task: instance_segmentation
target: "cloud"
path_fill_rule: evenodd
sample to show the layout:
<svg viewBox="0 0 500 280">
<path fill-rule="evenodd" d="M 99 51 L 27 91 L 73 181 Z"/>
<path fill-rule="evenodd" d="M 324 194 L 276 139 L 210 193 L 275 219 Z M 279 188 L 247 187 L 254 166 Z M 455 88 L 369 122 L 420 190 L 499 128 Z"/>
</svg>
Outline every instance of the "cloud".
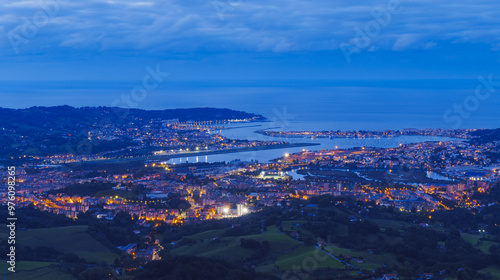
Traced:
<svg viewBox="0 0 500 280">
<path fill-rule="evenodd" d="M 437 46 L 437 43 L 433 41 L 430 41 L 424 44 L 424 49 L 432 49 Z"/>
<path fill-rule="evenodd" d="M 20 52 L 25 54 L 56 51 L 60 53 L 83 52 L 122 51 L 140 53 L 146 51 L 165 53 L 174 52 L 284 52 L 336 50 L 341 42 L 350 42 L 355 36 L 355 28 L 363 28 L 374 19 L 372 11 L 386 11 L 389 0 L 380 0 L 358 3 L 346 0 L 319 0 L 315 1 L 281 0 L 270 1 L 260 0 L 167 0 L 163 1 L 105 0 L 72 1 L 66 0 L 56 0 L 24 1 L 6 0 L 0 3 L 0 27 L 4 30 L 3 34 L 20 27 L 27 22 L 33 22 L 34 15 L 44 11 L 44 5 L 51 2 L 58 2 L 58 11 L 27 44 L 20 46 Z M 402 13 L 391 15 L 390 21 L 373 40 L 369 50 L 373 52 L 386 50 L 403 51 L 409 48 L 427 49 L 436 47 L 440 42 L 453 43 L 478 43 L 491 45 L 491 49 L 497 49 L 500 29 L 500 11 L 495 0 L 434 1 L 426 0 L 417 1 L 401 0 Z M 4 44 L 2 53 L 9 53 Z"/>
<path fill-rule="evenodd" d="M 392 50 L 397 51 L 401 51 L 406 49 L 410 47 L 414 44 L 419 40 L 420 36 L 415 34 L 403 34 L 399 36 L 398 37 L 394 44 L 392 48 Z"/>
</svg>

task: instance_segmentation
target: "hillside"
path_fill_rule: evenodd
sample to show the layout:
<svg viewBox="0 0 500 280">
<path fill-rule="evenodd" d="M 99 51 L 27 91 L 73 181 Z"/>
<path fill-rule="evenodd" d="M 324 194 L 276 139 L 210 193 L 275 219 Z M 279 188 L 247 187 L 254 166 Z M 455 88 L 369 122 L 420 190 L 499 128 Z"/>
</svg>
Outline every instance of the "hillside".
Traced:
<svg viewBox="0 0 500 280">
<path fill-rule="evenodd" d="M 245 119 L 264 120 L 263 116 L 229 109 L 207 108 L 170 109 L 162 110 L 151 110 L 133 109 L 110 107 L 86 107 L 76 108 L 69 106 L 55 106 L 53 107 L 33 107 L 25 109 L 16 109 L 0 108 L 0 128 L 12 129 L 21 134 L 29 132 L 66 131 L 70 133 L 82 128 L 104 120 L 108 123 L 121 124 L 132 122 L 147 123 L 153 119 L 162 119 L 164 120 L 177 119 L 182 122 L 187 121 L 218 121 L 232 119 Z"/>
<path fill-rule="evenodd" d="M 442 212 L 435 212 L 431 222 L 426 215 L 418 213 L 407 213 L 360 202 L 348 201 L 338 201 L 330 195 L 310 198 L 310 207 L 300 204 L 291 203 L 290 209 L 280 211 L 270 209 L 228 222 L 220 221 L 194 226 L 184 226 L 178 233 L 166 231 L 163 243 L 166 251 L 164 256 L 181 257 L 193 256 L 219 260 L 253 269 L 257 272 L 289 279 L 303 276 L 312 279 L 369 279 L 389 273 L 397 273 L 401 279 L 412 279 L 424 273 L 431 273 L 441 279 L 494 279 L 498 272 L 495 260 L 498 241 L 491 236 L 486 239 L 485 235 L 474 233 L 461 233 L 442 216 Z M 264 233 L 259 231 L 261 223 L 266 227 Z M 267 248 L 265 242 L 270 243 Z"/>
<path fill-rule="evenodd" d="M 91 262 L 104 262 L 111 264 L 119 255 L 114 253 L 107 247 L 97 240 L 87 232 L 87 226 L 71 226 L 67 227 L 31 229 L 19 231 L 17 237 L 21 246 L 28 252 L 34 248 L 40 248 L 44 247 L 53 249 L 55 254 L 60 254 L 71 253 L 75 254 L 79 257 Z M 38 256 L 38 259 L 42 258 L 44 256 Z"/>
<path fill-rule="evenodd" d="M 241 120 L 254 121 L 265 120 L 264 116 L 229 109 L 205 108 L 154 110 L 131 109 L 111 107 L 88 107 L 76 108 L 68 106 L 56 106 L 54 107 L 33 107 L 25 109 L 14 109 L 0 108 L 0 155 L 0 159 L 21 158 L 25 156 L 40 156 L 67 153 L 76 153 L 89 144 L 88 140 L 90 131 L 100 133 L 106 130 L 107 136 L 97 143 L 92 143 L 92 152 L 96 153 L 120 149 L 138 145 L 130 132 L 150 126 L 154 121 L 157 127 L 162 127 L 162 121 L 169 120 L 177 120 L 181 122 L 191 121 L 198 122 L 206 121 L 211 122 L 221 122 L 229 120 Z M 129 137 L 123 137 L 124 131 L 129 132 Z"/>
</svg>

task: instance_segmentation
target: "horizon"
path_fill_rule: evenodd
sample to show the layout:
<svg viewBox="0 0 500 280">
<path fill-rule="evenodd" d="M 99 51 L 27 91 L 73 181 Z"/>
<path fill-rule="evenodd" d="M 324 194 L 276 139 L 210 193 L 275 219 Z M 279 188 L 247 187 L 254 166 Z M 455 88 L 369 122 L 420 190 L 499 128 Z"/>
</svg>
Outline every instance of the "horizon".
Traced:
<svg viewBox="0 0 500 280">
<path fill-rule="evenodd" d="M 347 123 L 348 126 L 343 126 L 342 128 L 332 127 L 333 123 L 322 120 L 314 119 L 301 119 L 299 115 L 289 114 L 285 106 L 282 112 L 274 110 L 268 115 L 241 109 L 236 109 L 225 107 L 212 107 L 208 106 L 194 107 L 183 107 L 156 109 L 126 107 L 100 106 L 73 106 L 67 105 L 34 106 L 23 108 L 12 108 L 0 107 L 0 109 L 15 110 L 29 110 L 35 108 L 56 108 L 67 107 L 73 109 L 102 108 L 115 108 L 123 110 L 135 110 L 153 112 L 184 110 L 209 109 L 220 110 L 229 110 L 234 112 L 238 112 L 251 114 L 264 118 L 260 120 L 253 120 L 250 122 L 279 124 L 276 128 L 285 129 L 288 131 L 298 131 L 302 130 L 319 131 L 327 130 L 354 131 L 381 131 L 414 129 L 421 130 L 455 130 L 460 129 L 471 130 L 491 130 L 500 129 L 499 125 L 488 125 L 478 126 L 470 125 L 466 126 L 462 125 L 458 127 L 450 127 L 449 124 L 440 126 L 431 125 L 427 126 L 411 125 L 406 126 L 404 125 L 395 126 L 387 122 L 385 122 L 375 128 L 367 127 L 368 123 L 360 119 L 356 123 L 350 122 Z"/>
</svg>

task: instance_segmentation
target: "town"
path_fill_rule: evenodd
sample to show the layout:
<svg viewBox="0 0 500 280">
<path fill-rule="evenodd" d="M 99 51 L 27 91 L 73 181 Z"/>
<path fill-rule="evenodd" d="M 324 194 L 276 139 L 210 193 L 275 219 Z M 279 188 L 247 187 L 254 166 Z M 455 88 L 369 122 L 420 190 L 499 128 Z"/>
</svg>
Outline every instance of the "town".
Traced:
<svg viewBox="0 0 500 280">
<path fill-rule="evenodd" d="M 476 195 L 490 192 L 500 181 L 500 167 L 498 156 L 499 140 L 485 141 L 475 133 L 481 130 L 415 131 L 411 133 L 452 137 L 452 141 L 434 141 L 399 145 L 392 148 L 359 147 L 347 149 L 318 150 L 305 145 L 300 153 L 286 154 L 269 162 L 235 160 L 228 162 L 169 163 L 168 159 L 189 154 L 197 155 L 206 152 L 223 152 L 228 150 L 288 145 L 283 141 L 259 141 L 233 140 L 212 132 L 227 128 L 219 124 L 155 120 L 144 126 L 128 123 L 123 126 L 105 125 L 103 129 L 91 129 L 86 136 L 90 144 L 127 138 L 133 144 L 119 149 L 86 154 L 63 154 L 22 156 L 26 161 L 16 169 L 17 174 L 16 207 L 29 208 L 64 216 L 76 221 L 90 218 L 110 222 L 123 213 L 129 214 L 134 224 L 134 232 L 145 244 L 130 243 L 116 245 L 117 249 L 132 257 L 152 261 L 161 259 L 167 245 L 158 238 L 153 229 L 166 225 L 172 229 L 222 219 L 235 219 L 273 207 L 286 209 L 293 199 L 307 202 L 316 197 L 328 196 L 343 199 L 348 198 L 361 203 L 369 203 L 407 213 L 425 213 L 429 220 L 421 225 L 431 223 L 433 212 L 460 209 L 479 210 L 499 203 L 481 201 Z M 375 132 L 335 132 L 336 137 L 352 137 L 353 133 L 360 137 L 396 137 L 397 133 Z M 2 189 L 2 205 L 7 203 L 7 189 Z M 221 123 L 248 123 L 249 120 L 227 120 Z M 363 221 L 363 215 L 352 215 L 351 221 Z M 309 136 L 309 132 L 293 132 L 293 136 Z M 292 238 L 303 238 L 294 231 L 289 233 Z M 486 232 L 493 230 L 486 225 L 479 230 Z M 318 204 L 311 203 L 307 205 L 311 210 Z"/>
</svg>

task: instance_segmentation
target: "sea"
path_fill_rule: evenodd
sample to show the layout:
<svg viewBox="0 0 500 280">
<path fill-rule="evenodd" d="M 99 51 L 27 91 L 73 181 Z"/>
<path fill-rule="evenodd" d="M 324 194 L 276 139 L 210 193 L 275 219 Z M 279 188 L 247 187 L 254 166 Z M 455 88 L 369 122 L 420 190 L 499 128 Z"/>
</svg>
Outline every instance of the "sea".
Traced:
<svg viewBox="0 0 500 280">
<path fill-rule="evenodd" d="M 283 140 L 291 142 L 314 142 L 322 145 L 309 147 L 305 149 L 324 149 L 368 146 L 377 147 L 394 147 L 400 144 L 420 142 L 450 140 L 438 137 L 404 137 L 373 139 L 279 139 L 256 134 L 255 130 L 272 129 L 288 131 L 307 130 L 317 131 L 328 130 L 380 130 L 414 128 L 500 128 L 500 89 L 485 88 L 479 79 L 454 80 L 342 81 L 309 80 L 305 81 L 288 80 L 274 81 L 190 81 L 165 80 L 156 88 L 142 92 L 140 98 L 134 98 L 133 88 L 142 85 L 140 81 L 0 81 L 1 107 L 14 108 L 25 108 L 33 106 L 44 106 L 67 105 L 78 107 L 89 106 L 115 106 L 157 110 L 163 109 L 203 107 L 226 108 L 264 115 L 269 121 L 260 123 L 236 123 L 229 125 L 229 129 L 215 131 L 231 138 L 254 140 Z M 179 162 L 247 160 L 267 161 L 287 153 L 298 152 L 304 148 L 281 149 L 207 156 L 171 160 Z"/>
</svg>

